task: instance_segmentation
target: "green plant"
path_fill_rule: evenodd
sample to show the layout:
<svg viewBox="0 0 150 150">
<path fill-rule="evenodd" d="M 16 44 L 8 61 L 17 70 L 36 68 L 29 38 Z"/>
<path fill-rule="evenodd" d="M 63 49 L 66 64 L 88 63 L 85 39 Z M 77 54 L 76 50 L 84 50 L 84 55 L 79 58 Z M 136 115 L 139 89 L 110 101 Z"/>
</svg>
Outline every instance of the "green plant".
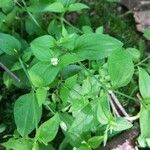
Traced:
<svg viewBox="0 0 150 150">
<path fill-rule="evenodd" d="M 86 5 L 72 0 L 31 0 L 26 2 L 23 0 L 5 1 L 0 1 L 1 12 L 0 13 L 0 61 L 5 71 L 3 75 L 3 82 L 7 88 L 11 89 L 14 86 L 19 89 L 23 89 L 26 94 L 21 95 L 15 102 L 14 107 L 14 118 L 17 128 L 13 135 L 8 140 L 2 144 L 6 149 L 21 150 L 66 149 L 90 150 L 98 148 L 101 143 L 106 144 L 108 138 L 132 127 L 134 119 L 140 117 L 130 117 L 121 104 L 116 96 L 120 97 L 124 97 L 128 100 L 134 100 L 141 103 L 140 119 L 141 135 L 139 139 L 140 146 L 149 146 L 149 128 L 148 124 L 149 114 L 149 102 L 150 94 L 149 89 L 150 75 L 144 70 L 148 68 L 148 64 L 143 70 L 142 66 L 149 57 L 141 61 L 141 53 L 135 48 L 124 48 L 122 42 L 108 35 L 103 33 L 103 28 L 99 27 L 94 32 L 90 26 L 84 26 L 81 30 L 73 25 L 66 19 L 68 14 L 75 11 L 79 11 L 90 8 Z M 127 86 L 132 87 L 136 87 L 136 89 L 132 88 L 125 94 L 121 91 Z M 124 114 L 122 118 L 117 109 L 113 106 L 115 102 L 119 110 Z M 139 88 L 141 101 L 135 96 Z M 138 87 L 136 78 L 139 78 L 139 85 Z M 147 127 L 145 130 L 145 123 L 147 123 Z"/>
</svg>

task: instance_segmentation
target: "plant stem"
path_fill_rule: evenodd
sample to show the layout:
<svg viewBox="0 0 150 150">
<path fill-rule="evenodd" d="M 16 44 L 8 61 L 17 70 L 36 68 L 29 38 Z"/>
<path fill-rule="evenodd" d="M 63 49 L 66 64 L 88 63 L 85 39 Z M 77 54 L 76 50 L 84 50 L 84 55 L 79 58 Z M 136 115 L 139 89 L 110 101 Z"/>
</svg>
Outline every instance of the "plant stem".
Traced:
<svg viewBox="0 0 150 150">
<path fill-rule="evenodd" d="M 135 65 L 135 67 L 137 67 L 146 61 L 150 59 L 150 55 Z"/>
<path fill-rule="evenodd" d="M 137 115 L 130 117 L 126 117 L 127 120 L 131 122 L 132 122 L 139 119 L 140 117 L 140 113 L 137 114 Z"/>
<path fill-rule="evenodd" d="M 22 0 L 22 2 L 24 6 L 23 6 L 16 0 L 13 1 L 20 7 L 25 10 L 32 19 L 37 26 L 41 28 L 41 27 L 33 15 L 28 11 L 27 6 L 24 0 Z"/>
<path fill-rule="evenodd" d="M 138 99 L 132 97 L 121 92 L 117 91 L 112 91 L 115 93 L 122 96 L 127 98 L 131 100 L 133 100 L 137 102 L 138 101 L 139 103 Z"/>
<path fill-rule="evenodd" d="M 83 34 L 83 31 L 82 31 L 78 28 L 73 25 L 68 21 L 64 18 L 63 21 L 68 25 L 76 30 L 80 33 Z"/>
<path fill-rule="evenodd" d="M 34 86 L 32 82 L 31 81 L 30 77 L 26 68 L 21 58 L 20 57 L 18 58 L 21 66 L 27 77 L 29 81 L 32 88 L 33 90 L 34 88 Z"/>
<path fill-rule="evenodd" d="M 3 64 L 0 62 L 0 67 L 3 69 L 12 77 L 17 81 L 20 82 L 20 79 L 12 72 Z"/>
</svg>

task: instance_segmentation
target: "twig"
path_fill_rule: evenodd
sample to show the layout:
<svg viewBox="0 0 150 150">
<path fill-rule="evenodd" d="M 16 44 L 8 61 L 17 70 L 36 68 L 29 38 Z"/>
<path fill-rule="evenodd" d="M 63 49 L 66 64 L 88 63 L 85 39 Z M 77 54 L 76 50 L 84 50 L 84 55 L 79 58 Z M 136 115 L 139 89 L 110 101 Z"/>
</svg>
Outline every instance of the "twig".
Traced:
<svg viewBox="0 0 150 150">
<path fill-rule="evenodd" d="M 114 104 L 111 99 L 111 97 L 109 101 L 111 106 L 114 113 L 117 117 L 121 117 Z"/>
<path fill-rule="evenodd" d="M 0 67 L 4 70 L 12 77 L 18 82 L 20 82 L 20 79 L 12 72 L 3 64 L 0 62 Z"/>
<path fill-rule="evenodd" d="M 134 12 L 131 10 L 130 10 L 126 12 L 125 13 L 120 15 L 119 17 L 121 18 L 126 16 Z"/>
<path fill-rule="evenodd" d="M 126 111 L 121 104 L 118 99 L 115 95 L 110 89 L 108 92 L 111 98 L 112 102 L 113 102 L 117 105 L 119 109 L 125 117 L 129 117 L 128 113 Z"/>
</svg>

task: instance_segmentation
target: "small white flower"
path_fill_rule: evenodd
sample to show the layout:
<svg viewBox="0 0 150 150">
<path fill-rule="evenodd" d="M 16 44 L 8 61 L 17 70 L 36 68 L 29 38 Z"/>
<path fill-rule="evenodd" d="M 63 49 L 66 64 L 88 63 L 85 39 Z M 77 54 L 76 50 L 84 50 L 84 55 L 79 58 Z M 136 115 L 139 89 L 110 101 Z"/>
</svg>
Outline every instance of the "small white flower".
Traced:
<svg viewBox="0 0 150 150">
<path fill-rule="evenodd" d="M 86 144 L 86 142 L 84 141 L 80 142 L 83 144 Z"/>
<path fill-rule="evenodd" d="M 51 64 L 55 66 L 59 65 L 58 64 L 58 58 L 51 58 Z"/>
<path fill-rule="evenodd" d="M 61 128 L 65 131 L 67 131 L 67 125 L 62 121 L 60 124 Z"/>
</svg>

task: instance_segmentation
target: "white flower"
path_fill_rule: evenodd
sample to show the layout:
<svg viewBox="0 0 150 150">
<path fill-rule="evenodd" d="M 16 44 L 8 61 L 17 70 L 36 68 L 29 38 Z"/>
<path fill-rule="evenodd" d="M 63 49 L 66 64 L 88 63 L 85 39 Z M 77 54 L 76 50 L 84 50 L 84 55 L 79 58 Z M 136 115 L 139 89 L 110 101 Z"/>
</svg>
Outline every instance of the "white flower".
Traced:
<svg viewBox="0 0 150 150">
<path fill-rule="evenodd" d="M 62 121 L 60 124 L 61 128 L 65 131 L 67 131 L 67 125 Z"/>
<path fill-rule="evenodd" d="M 58 64 L 58 58 L 51 58 L 51 64 L 55 66 L 59 65 Z"/>
</svg>

